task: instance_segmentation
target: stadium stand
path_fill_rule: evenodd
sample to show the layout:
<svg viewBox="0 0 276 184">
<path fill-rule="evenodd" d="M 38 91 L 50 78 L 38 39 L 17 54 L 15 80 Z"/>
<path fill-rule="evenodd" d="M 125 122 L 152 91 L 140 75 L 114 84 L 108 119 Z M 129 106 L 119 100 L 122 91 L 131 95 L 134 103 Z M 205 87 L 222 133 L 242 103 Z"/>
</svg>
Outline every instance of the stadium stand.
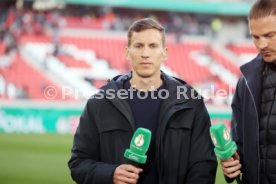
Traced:
<svg viewBox="0 0 276 184">
<path fill-rule="evenodd" d="M 6 68 L 1 67 L 0 70 L 1 75 L 5 78 L 6 82 L 12 83 L 18 91 L 17 91 L 15 95 L 9 96 L 11 95 L 7 95 L 7 98 L 11 97 L 12 98 L 16 98 L 16 97 L 20 98 L 41 99 L 45 99 L 43 92 L 44 88 L 48 86 L 55 86 L 58 91 L 59 89 L 59 95 L 55 97 L 57 98 L 55 99 L 59 100 L 63 99 L 61 98 L 60 87 L 56 85 L 48 79 L 41 73 L 39 72 L 24 60 L 18 52 L 14 57 L 11 58 L 11 64 Z"/>
<path fill-rule="evenodd" d="M 216 39 L 211 23 L 214 19 L 221 22 L 220 26 L 231 27 L 237 21 L 239 25 L 244 21 L 244 17 L 230 18 L 213 15 L 204 15 L 181 12 L 154 11 L 124 8 L 120 7 L 116 8 L 96 6 L 67 5 L 66 11 L 55 9 L 43 11 L 34 11 L 28 5 L 26 10 L 17 11 L 12 8 L 5 12 L 6 21 L 1 34 L 0 51 L 1 55 L 0 73 L 4 79 L 11 82 L 25 93 L 28 98 L 35 99 L 43 99 L 42 86 L 56 84 L 61 91 L 62 86 L 67 85 L 76 89 L 85 89 L 95 91 L 111 77 L 130 70 L 129 65 L 124 56 L 124 48 L 126 44 L 126 38 L 118 35 L 123 35 L 130 23 L 138 17 L 149 16 L 158 18 L 168 31 L 168 43 L 169 55 L 168 60 L 164 63 L 164 67 L 175 75 L 200 88 L 204 88 L 211 83 L 216 86 L 215 89 L 227 89 L 228 85 L 233 85 L 239 76 L 239 61 L 235 58 L 240 58 L 243 53 L 254 53 L 255 49 L 226 41 L 218 42 L 219 47 L 209 43 Z M 10 53 L 16 53 L 11 65 L 12 70 L 7 70 L 5 66 L 10 64 L 3 62 Z M 224 48 L 235 56 L 230 57 L 219 48 Z M 31 79 L 35 80 L 30 87 L 27 81 Z M 67 71 L 70 77 L 61 76 Z M 94 34 L 93 30 L 99 30 L 100 33 Z M 87 34 L 81 35 L 82 31 L 87 31 Z M 19 73 L 28 76 L 18 75 L 13 73 Z M 132 17 L 128 17 L 130 13 L 134 13 Z M 17 64 L 24 62 L 24 66 Z M 61 99 L 59 95 L 55 100 Z M 209 62 L 204 64 L 204 60 Z"/>
</svg>

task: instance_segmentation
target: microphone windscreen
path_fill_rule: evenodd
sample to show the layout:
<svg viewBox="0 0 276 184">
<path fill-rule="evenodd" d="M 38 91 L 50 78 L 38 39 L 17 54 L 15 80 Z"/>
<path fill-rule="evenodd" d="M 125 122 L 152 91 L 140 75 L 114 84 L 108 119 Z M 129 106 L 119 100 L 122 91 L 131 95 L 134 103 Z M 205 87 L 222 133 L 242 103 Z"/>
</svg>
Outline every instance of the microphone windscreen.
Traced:
<svg viewBox="0 0 276 184">
<path fill-rule="evenodd" d="M 223 160 L 225 160 L 229 158 L 237 151 L 237 147 L 235 142 L 233 141 L 232 140 L 231 135 L 227 127 L 222 123 L 217 123 L 219 124 L 212 125 L 210 128 L 210 133 L 212 141 L 215 147 L 215 149 L 214 150 L 217 157 Z"/>
<path fill-rule="evenodd" d="M 131 140 L 130 144 L 130 148 L 125 150 L 124 157 L 132 161 L 143 164 L 146 162 L 147 157 L 146 153 L 148 150 L 151 140 L 151 131 L 145 128 L 138 128 L 135 132 Z"/>
</svg>

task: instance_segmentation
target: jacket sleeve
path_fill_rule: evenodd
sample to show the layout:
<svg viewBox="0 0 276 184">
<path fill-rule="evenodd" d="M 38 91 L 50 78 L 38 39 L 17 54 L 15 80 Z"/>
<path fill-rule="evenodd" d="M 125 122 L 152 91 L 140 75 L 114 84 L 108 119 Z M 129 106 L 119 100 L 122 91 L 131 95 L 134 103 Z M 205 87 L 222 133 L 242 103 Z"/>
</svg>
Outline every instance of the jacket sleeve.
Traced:
<svg viewBox="0 0 276 184">
<path fill-rule="evenodd" d="M 238 82 L 236 87 L 236 91 L 234 95 L 233 100 L 231 105 L 232 111 L 231 130 L 232 135 L 233 139 L 236 143 L 238 148 L 238 151 L 237 151 L 240 157 L 240 162 L 242 163 L 243 158 L 243 154 L 241 150 L 243 150 L 243 141 L 242 134 L 243 126 L 241 122 L 242 117 L 241 106 L 241 102 L 240 100 L 242 95 L 242 91 L 244 91 L 246 86 L 245 85 L 245 80 L 244 78 L 240 78 Z M 225 180 L 229 183 L 233 182 L 234 180 L 233 178 L 229 178 L 225 176 Z"/>
<path fill-rule="evenodd" d="M 217 166 L 217 160 L 214 153 L 214 147 L 210 137 L 209 129 L 210 127 L 210 118 L 208 114 L 207 109 L 202 101 L 196 108 L 195 113 L 196 113 L 192 131 L 190 155 L 189 158 L 189 166 L 185 184 L 211 184 L 215 183 L 216 172 Z"/>
<path fill-rule="evenodd" d="M 101 162 L 100 160 L 99 139 L 99 133 L 94 119 L 92 116 L 92 109 L 89 108 L 88 102 L 80 118 L 80 121 L 78 127 L 74 136 L 74 140 L 72 150 L 72 154 L 70 159 L 68 165 L 70 169 L 72 178 L 76 183 L 81 184 L 88 184 L 97 183 L 108 184 L 113 183 L 113 174 L 115 169 L 118 165 L 113 165 Z"/>
</svg>

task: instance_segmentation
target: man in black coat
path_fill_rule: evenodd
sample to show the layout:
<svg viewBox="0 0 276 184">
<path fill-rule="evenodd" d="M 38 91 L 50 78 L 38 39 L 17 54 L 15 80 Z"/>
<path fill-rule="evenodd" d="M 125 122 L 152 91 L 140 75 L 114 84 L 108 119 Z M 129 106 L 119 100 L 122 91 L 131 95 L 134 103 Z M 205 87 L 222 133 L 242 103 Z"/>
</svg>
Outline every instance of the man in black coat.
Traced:
<svg viewBox="0 0 276 184">
<path fill-rule="evenodd" d="M 242 182 L 245 184 L 276 184 L 276 97 L 276 23 L 276 0 L 257 0 L 253 6 L 248 17 L 250 33 L 259 52 L 258 56 L 250 62 L 241 67 L 242 76 L 238 83 L 232 105 L 233 112 L 232 131 L 233 137 L 238 146 L 238 150 L 232 158 L 221 162 L 224 175 L 226 176 L 227 181 L 231 181 L 242 173 Z"/>
<path fill-rule="evenodd" d="M 128 30 L 128 45 L 126 49 L 126 58 L 131 62 L 132 72 L 125 75 L 117 76 L 101 88 L 99 92 L 90 98 L 81 116 L 79 125 L 75 134 L 71 158 L 68 162 L 72 177 L 77 183 L 88 184 L 96 183 L 103 184 L 137 183 L 146 184 L 212 184 L 215 180 L 217 162 L 213 150 L 213 146 L 209 135 L 210 119 L 202 99 L 188 84 L 181 80 L 167 75 L 160 70 L 162 61 L 167 58 L 167 49 L 165 45 L 165 30 L 157 21 L 147 18 L 136 21 Z M 124 157 L 124 152 L 129 146 L 133 133 L 139 127 L 146 128 L 152 131 L 152 139 L 147 156 L 147 162 L 143 165 L 138 166 L 129 165 Z"/>
</svg>

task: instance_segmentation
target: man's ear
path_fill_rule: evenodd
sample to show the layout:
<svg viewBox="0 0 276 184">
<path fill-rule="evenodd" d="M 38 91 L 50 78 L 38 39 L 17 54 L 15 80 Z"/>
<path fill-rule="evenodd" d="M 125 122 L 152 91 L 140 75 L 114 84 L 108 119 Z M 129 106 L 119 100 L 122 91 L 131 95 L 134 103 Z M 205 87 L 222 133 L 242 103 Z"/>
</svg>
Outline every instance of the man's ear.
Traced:
<svg viewBox="0 0 276 184">
<path fill-rule="evenodd" d="M 129 48 L 127 47 L 125 47 L 125 58 L 128 60 L 130 60 L 129 52 Z"/>
<path fill-rule="evenodd" d="M 168 51 L 167 47 L 163 49 L 162 54 L 164 58 L 165 61 L 168 57 Z"/>
</svg>

